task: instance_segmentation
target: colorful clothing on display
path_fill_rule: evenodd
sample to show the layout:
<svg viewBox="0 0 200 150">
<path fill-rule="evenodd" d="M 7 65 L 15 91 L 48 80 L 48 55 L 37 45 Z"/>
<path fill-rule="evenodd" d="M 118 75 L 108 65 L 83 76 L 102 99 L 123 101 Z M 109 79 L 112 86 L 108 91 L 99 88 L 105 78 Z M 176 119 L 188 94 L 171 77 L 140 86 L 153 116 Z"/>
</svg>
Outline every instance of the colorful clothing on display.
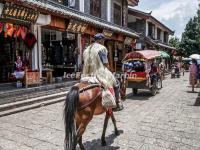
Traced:
<svg viewBox="0 0 200 150">
<path fill-rule="evenodd" d="M 25 38 L 24 42 L 29 49 L 33 49 L 34 46 L 37 41 L 35 35 L 32 33 L 28 33 Z"/>
<path fill-rule="evenodd" d="M 0 33 L 2 33 L 4 26 L 4 24 L 0 22 Z"/>
<path fill-rule="evenodd" d="M 6 26 L 5 37 L 9 36 L 12 37 L 13 35 L 14 30 L 13 25 L 14 24 L 6 23 Z"/>
</svg>

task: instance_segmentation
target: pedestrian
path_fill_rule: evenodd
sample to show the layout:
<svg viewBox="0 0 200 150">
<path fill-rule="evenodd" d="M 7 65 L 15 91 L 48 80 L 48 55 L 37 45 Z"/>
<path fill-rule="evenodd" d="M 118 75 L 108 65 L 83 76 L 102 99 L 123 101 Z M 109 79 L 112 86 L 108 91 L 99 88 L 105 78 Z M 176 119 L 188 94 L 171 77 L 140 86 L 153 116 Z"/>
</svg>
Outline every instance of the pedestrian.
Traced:
<svg viewBox="0 0 200 150">
<path fill-rule="evenodd" d="M 197 80 L 198 83 L 198 87 L 200 84 L 200 60 L 197 60 L 197 66 L 198 70 L 197 74 L 198 82 Z"/>
<path fill-rule="evenodd" d="M 192 87 L 192 92 L 194 92 L 194 87 L 197 83 L 197 75 L 198 71 L 196 59 L 195 61 L 193 58 L 192 63 L 189 68 L 189 74 L 190 72 L 189 79 L 190 84 Z"/>
<path fill-rule="evenodd" d="M 109 69 L 108 55 L 108 51 L 106 47 L 104 45 L 105 40 L 105 36 L 101 33 L 99 33 L 94 36 L 94 38 L 95 42 L 93 43 L 87 48 L 86 49 L 83 54 L 84 63 L 83 70 L 83 75 L 87 77 L 88 76 L 95 76 L 99 81 L 105 88 L 106 90 L 113 91 L 113 87 L 114 89 L 115 96 L 116 100 L 116 104 L 118 106 L 114 109 L 118 111 L 119 111 L 123 109 L 123 105 L 121 101 L 120 92 L 120 88 L 119 83 L 115 78 L 115 77 Z"/>
</svg>

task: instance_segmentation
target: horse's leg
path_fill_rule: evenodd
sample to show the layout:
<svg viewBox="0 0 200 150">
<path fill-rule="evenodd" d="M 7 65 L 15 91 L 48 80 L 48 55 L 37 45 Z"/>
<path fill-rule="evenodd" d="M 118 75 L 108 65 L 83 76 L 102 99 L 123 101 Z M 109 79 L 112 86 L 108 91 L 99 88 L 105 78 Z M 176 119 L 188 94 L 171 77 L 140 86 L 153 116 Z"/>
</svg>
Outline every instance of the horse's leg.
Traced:
<svg viewBox="0 0 200 150">
<path fill-rule="evenodd" d="M 101 138 L 102 146 L 106 146 L 105 135 L 108 123 L 108 121 L 110 117 L 110 116 L 106 111 L 106 116 L 105 116 L 103 130 L 102 137 Z"/>
<path fill-rule="evenodd" d="M 84 124 L 82 122 L 81 124 L 77 125 L 77 140 L 81 150 L 85 150 L 84 145 L 82 143 L 82 136 L 85 130 Z"/>
<path fill-rule="evenodd" d="M 119 135 L 119 132 L 116 125 L 116 120 L 113 113 L 112 112 L 111 118 L 114 125 L 115 133 L 115 135 Z"/>
<path fill-rule="evenodd" d="M 80 137 L 78 142 L 81 150 L 85 150 L 85 149 L 82 142 L 82 136 Z"/>
</svg>

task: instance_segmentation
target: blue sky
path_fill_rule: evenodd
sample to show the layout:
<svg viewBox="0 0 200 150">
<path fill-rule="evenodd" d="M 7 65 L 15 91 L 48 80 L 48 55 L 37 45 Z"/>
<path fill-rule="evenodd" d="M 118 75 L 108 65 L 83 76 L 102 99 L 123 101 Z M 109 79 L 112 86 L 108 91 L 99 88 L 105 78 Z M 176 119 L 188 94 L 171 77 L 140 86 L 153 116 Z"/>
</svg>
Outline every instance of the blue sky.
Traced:
<svg viewBox="0 0 200 150">
<path fill-rule="evenodd" d="M 167 26 L 173 30 L 175 30 L 175 36 L 179 37 L 180 38 L 185 28 L 186 23 L 188 22 L 190 18 L 196 15 L 196 13 L 198 6 L 198 0 L 140 0 L 139 4 L 135 9 L 141 10 L 147 12 L 148 12 L 152 11 L 152 15 L 155 17 Z"/>
</svg>

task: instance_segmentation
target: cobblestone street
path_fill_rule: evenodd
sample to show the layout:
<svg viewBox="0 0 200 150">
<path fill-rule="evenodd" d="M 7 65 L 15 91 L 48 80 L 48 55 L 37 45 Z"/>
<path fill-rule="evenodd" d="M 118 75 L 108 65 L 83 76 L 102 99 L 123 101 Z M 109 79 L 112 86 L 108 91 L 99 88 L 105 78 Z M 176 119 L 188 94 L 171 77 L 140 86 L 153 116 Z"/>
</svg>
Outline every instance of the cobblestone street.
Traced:
<svg viewBox="0 0 200 150">
<path fill-rule="evenodd" d="M 84 145 L 87 150 L 132 150 L 136 149 L 143 150 L 168 150 L 166 149 L 175 150 L 200 150 L 200 106 L 198 96 L 199 88 L 195 89 L 197 93 L 190 93 L 191 88 L 188 88 L 188 74 L 187 74 L 179 79 L 170 79 L 169 77 L 164 81 L 162 90 L 156 96 L 152 97 L 148 91 L 141 91 L 140 89 L 138 96 L 129 96 L 127 100 L 124 102 L 125 108 L 124 110 L 115 114 L 118 128 L 121 134 L 117 137 L 114 134 L 113 126 L 110 120 L 106 135 L 107 145 L 108 146 L 102 147 L 100 139 L 103 127 L 104 115 L 96 116 L 93 119 L 90 123 L 83 137 L 83 141 Z M 63 120 L 63 103 L 60 103 L 52 105 L 16 114 L 0 118 L 0 150 L 63 150 L 64 137 Z"/>
</svg>

